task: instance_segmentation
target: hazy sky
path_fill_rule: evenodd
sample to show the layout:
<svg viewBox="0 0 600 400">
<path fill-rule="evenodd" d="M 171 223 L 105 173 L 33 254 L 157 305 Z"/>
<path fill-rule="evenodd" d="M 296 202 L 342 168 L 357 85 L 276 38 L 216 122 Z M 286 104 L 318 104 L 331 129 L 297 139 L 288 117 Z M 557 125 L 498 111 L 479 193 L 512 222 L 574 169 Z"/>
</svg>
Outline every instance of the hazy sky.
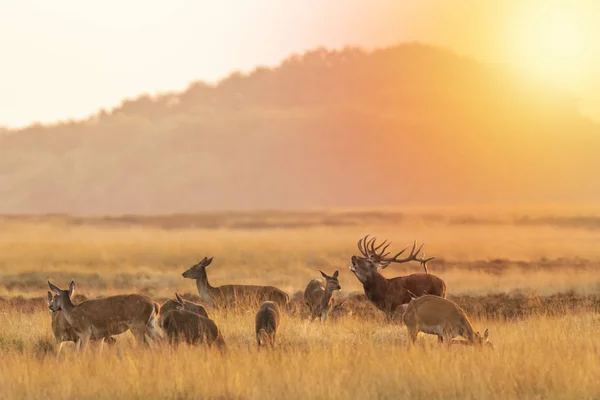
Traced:
<svg viewBox="0 0 600 400">
<path fill-rule="evenodd" d="M 541 79 L 570 88 L 581 98 L 583 108 L 600 120 L 600 0 L 555 1 L 551 0 L 425 0 L 413 1 L 391 0 L 246 0 L 196 1 L 106 0 L 100 3 L 69 0 L 9 0 L 0 2 L 0 49 L 2 57 L 0 73 L 0 125 L 19 126 L 36 121 L 48 122 L 91 114 L 102 107 L 109 108 L 119 104 L 124 97 L 134 97 L 141 93 L 184 89 L 193 80 L 214 81 L 237 69 L 247 71 L 258 65 L 275 65 L 290 54 L 323 45 L 337 49 L 346 45 L 379 46 L 414 40 L 446 46 L 485 61 L 506 63 Z"/>
</svg>

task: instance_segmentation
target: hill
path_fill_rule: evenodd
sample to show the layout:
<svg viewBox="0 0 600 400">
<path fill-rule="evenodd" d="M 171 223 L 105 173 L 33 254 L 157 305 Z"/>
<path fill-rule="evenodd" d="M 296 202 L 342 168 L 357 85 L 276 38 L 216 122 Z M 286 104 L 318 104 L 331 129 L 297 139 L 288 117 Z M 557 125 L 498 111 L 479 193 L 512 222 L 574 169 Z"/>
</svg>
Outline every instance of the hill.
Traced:
<svg viewBox="0 0 600 400">
<path fill-rule="evenodd" d="M 339 51 L 320 49 L 289 57 L 274 69 L 258 68 L 245 76 L 237 72 L 213 86 L 197 81 L 182 92 L 128 99 L 111 111 L 102 110 L 86 120 L 34 126 L 0 134 L 0 213 L 162 213 L 212 210 L 283 209 L 396 206 L 410 204 L 577 202 L 600 201 L 600 185 L 593 174 L 600 169 L 600 126 L 580 116 L 576 101 L 567 94 L 522 79 L 501 67 L 483 64 L 443 49 L 417 44 L 405 44 L 369 52 L 350 47 Z"/>
</svg>

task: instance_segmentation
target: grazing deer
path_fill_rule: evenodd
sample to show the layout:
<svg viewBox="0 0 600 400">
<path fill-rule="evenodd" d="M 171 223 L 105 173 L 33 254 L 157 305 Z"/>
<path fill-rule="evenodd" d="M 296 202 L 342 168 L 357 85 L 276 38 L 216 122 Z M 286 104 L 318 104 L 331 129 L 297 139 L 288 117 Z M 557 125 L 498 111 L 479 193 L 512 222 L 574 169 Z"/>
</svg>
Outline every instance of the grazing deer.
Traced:
<svg viewBox="0 0 600 400">
<path fill-rule="evenodd" d="M 338 273 L 337 269 L 331 277 L 320 271 L 319 271 L 325 279 L 325 283 L 324 287 L 321 281 L 315 279 L 310 281 L 305 290 L 304 295 L 304 299 L 311 312 L 311 321 L 314 321 L 318 317 L 324 322 L 332 308 L 333 301 L 332 299 L 334 291 L 341 290 L 341 287 L 338 280 Z"/>
<path fill-rule="evenodd" d="M 210 265 L 214 257 L 209 258 L 205 257 L 201 261 L 182 273 L 183 278 L 195 279 L 198 292 L 200 297 L 205 304 L 218 308 L 225 308 L 233 306 L 242 307 L 253 307 L 265 301 L 274 301 L 281 307 L 285 306 L 289 301 L 288 294 L 273 286 L 243 285 L 223 285 L 218 287 L 214 287 L 209 284 L 206 272 L 206 267 Z"/>
<path fill-rule="evenodd" d="M 175 309 L 179 309 L 179 303 L 183 304 L 183 308 L 184 310 L 193 312 L 206 318 L 209 318 L 208 314 L 204 306 L 183 299 L 175 292 L 176 300 L 167 300 L 160 308 L 159 316 L 161 316 L 167 312 Z"/>
<path fill-rule="evenodd" d="M 449 345 L 458 342 L 451 340 L 456 337 L 461 336 L 466 339 L 466 344 L 475 345 L 479 345 L 486 344 L 492 346 L 488 341 L 488 331 L 487 328 L 483 336 L 473 330 L 471 323 L 463 310 L 455 303 L 447 299 L 438 296 L 430 295 L 425 295 L 415 298 L 409 303 L 403 316 L 403 321 L 407 328 L 409 338 L 412 343 L 414 343 L 419 332 L 430 334 L 437 335 L 439 339 Z"/>
<path fill-rule="evenodd" d="M 276 334 L 279 328 L 280 322 L 280 309 L 276 302 L 269 301 L 264 301 L 255 315 L 255 331 L 258 349 L 259 347 L 268 345 L 272 348 L 274 347 L 275 343 Z"/>
<path fill-rule="evenodd" d="M 78 341 L 79 337 L 73 328 L 66 319 L 63 311 L 53 311 L 51 307 L 54 300 L 52 292 L 48 291 L 47 294 L 49 311 L 51 315 L 52 322 L 51 323 L 52 331 L 58 343 L 57 355 L 60 354 L 62 347 L 65 342 L 72 342 L 76 343 Z M 116 339 L 110 336 L 97 338 L 99 337 L 92 336 L 90 339 L 95 341 L 102 340 L 110 345 L 116 344 Z"/>
<path fill-rule="evenodd" d="M 77 342 L 77 348 L 83 351 L 91 337 L 102 338 L 123 333 L 130 329 L 138 343 L 147 344 L 146 334 L 153 339 L 160 339 L 160 335 L 154 325 L 160 306 L 152 301 L 148 296 L 138 294 L 118 295 L 103 298 L 84 301 L 76 305 L 72 303 L 71 298 L 75 290 L 75 282 L 71 281 L 68 290 L 62 290 L 48 281 L 50 289 L 55 295 L 49 308 L 53 312 L 62 311 L 66 320 L 74 330 L 78 337 Z"/>
<path fill-rule="evenodd" d="M 158 325 L 166 334 L 169 340 L 172 345 L 181 341 L 184 341 L 189 344 L 205 344 L 209 346 L 215 345 L 221 350 L 225 350 L 226 345 L 223 337 L 215 322 L 211 319 L 194 312 L 185 309 L 185 305 L 178 297 L 174 302 L 176 308 L 168 311 L 161 315 L 158 320 Z"/>
<path fill-rule="evenodd" d="M 427 259 L 418 257 L 423 245 L 416 250 L 416 242 L 407 258 L 399 259 L 397 258 L 407 250 L 407 247 L 393 257 L 387 257 L 389 253 L 384 253 L 391 243 L 386 244 L 387 240 L 375 248 L 375 238 L 367 241 L 368 235 L 358 241 L 358 248 L 364 257 L 352 256 L 350 269 L 362 284 L 366 296 L 377 308 L 386 313 L 388 320 L 393 320 L 397 314 L 403 311 L 401 307 L 411 301 L 409 291 L 419 294 L 427 293 L 436 296 L 445 297 L 446 286 L 443 280 L 436 276 L 428 273 L 426 265 L 433 257 Z M 426 273 L 418 273 L 387 279 L 378 272 L 379 268 L 384 269 L 392 263 L 404 263 L 411 261 L 419 261 L 423 266 Z M 385 245 L 379 253 L 378 250 Z"/>
</svg>

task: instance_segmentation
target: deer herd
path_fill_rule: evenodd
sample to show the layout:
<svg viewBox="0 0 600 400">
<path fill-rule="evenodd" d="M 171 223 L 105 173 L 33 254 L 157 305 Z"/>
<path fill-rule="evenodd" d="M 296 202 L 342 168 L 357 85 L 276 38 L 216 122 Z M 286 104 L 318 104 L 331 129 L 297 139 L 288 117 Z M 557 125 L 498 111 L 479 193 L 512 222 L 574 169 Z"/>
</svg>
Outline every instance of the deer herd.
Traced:
<svg viewBox="0 0 600 400">
<path fill-rule="evenodd" d="M 224 335 L 205 309 L 255 309 L 255 335 L 258 348 L 275 346 L 275 339 L 281 323 L 281 310 L 285 310 L 290 301 L 289 294 L 273 286 L 237 285 L 210 286 L 206 270 L 214 258 L 205 258 L 182 273 L 182 278 L 194 279 L 202 305 L 182 299 L 177 293 L 161 306 L 144 294 L 124 294 L 87 300 L 75 305 L 72 301 L 76 283 L 71 282 L 66 291 L 49 282 L 48 305 L 52 320 L 52 331 L 59 345 L 58 354 L 64 342 L 75 342 L 78 350 L 84 350 L 89 341 L 112 345 L 116 343 L 114 336 L 131 331 L 137 342 L 148 346 L 148 337 L 153 342 L 166 340 L 173 345 L 181 342 L 213 346 L 222 351 L 226 350 Z M 349 269 L 362 284 L 367 299 L 391 321 L 400 318 L 406 327 L 410 344 L 415 342 L 419 332 L 438 336 L 438 341 L 446 344 L 489 345 L 487 329 L 483 336 L 474 330 L 465 312 L 455 303 L 446 298 L 446 285 L 442 279 L 428 272 L 427 265 L 435 257 L 425 258 L 422 251 L 423 245 L 417 248 L 416 241 L 405 258 L 398 258 L 406 253 L 408 247 L 391 257 L 387 250 L 391 244 L 387 240 L 377 246 L 375 237 L 371 238 L 367 235 L 356 243 L 361 254 L 351 256 Z M 334 292 L 341 290 L 337 269 L 331 276 L 319 270 L 324 281 L 314 279 L 309 282 L 304 292 L 304 301 L 309 310 L 311 322 L 318 318 L 323 324 L 330 316 L 343 316 L 351 313 L 345 302 L 334 302 Z M 412 261 L 419 262 L 425 272 L 387 279 L 378 270 L 387 268 L 391 263 L 406 263 Z M 460 335 L 466 340 L 452 340 Z"/>
</svg>

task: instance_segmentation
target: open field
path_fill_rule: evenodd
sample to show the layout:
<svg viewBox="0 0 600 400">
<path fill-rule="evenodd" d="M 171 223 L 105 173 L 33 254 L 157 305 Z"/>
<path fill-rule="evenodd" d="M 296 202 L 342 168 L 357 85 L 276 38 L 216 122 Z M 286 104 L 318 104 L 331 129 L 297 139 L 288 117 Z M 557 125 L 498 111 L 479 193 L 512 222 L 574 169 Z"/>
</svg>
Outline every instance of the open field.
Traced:
<svg viewBox="0 0 600 400">
<path fill-rule="evenodd" d="M 484 398 L 597 398 L 600 394 L 600 339 L 600 217 L 597 209 L 576 210 L 488 211 L 425 210 L 364 212 L 264 213 L 213 214 L 186 216 L 98 218 L 14 216 L 0 218 L 0 350 L 0 399 L 34 398 L 190 398 L 411 398 L 415 399 Z M 356 298 L 354 316 L 323 325 L 306 321 L 302 303 L 284 314 L 276 352 L 256 352 L 252 313 L 210 313 L 223 332 L 229 351 L 224 355 L 198 348 L 181 347 L 176 351 L 160 346 L 150 351 L 136 347 L 129 332 L 118 337 L 118 350 L 105 346 L 101 357 L 90 347 L 82 359 L 68 345 L 58 360 L 53 355 L 55 345 L 44 300 L 48 279 L 62 287 L 75 278 L 79 294 L 91 298 L 115 293 L 142 292 L 161 302 L 176 291 L 193 300 L 197 294 L 193 281 L 183 279 L 180 273 L 205 256 L 216 257 L 207 271 L 211 284 L 254 283 L 275 285 L 294 296 L 309 280 L 339 269 L 342 289 L 336 296 Z M 415 240 L 424 241 L 426 254 L 439 257 L 429 264 L 429 271 L 445 279 L 449 296 L 467 309 L 477 330 L 489 328 L 494 350 L 457 346 L 447 349 L 438 345 L 434 337 L 420 335 L 418 347 L 406 348 L 404 326 L 385 323 L 381 314 L 360 300 L 361 287 L 348 268 L 350 255 L 357 254 L 356 240 L 367 233 L 391 239 L 396 250 Z M 421 271 L 417 264 L 393 265 L 382 272 L 388 277 Z"/>
</svg>

